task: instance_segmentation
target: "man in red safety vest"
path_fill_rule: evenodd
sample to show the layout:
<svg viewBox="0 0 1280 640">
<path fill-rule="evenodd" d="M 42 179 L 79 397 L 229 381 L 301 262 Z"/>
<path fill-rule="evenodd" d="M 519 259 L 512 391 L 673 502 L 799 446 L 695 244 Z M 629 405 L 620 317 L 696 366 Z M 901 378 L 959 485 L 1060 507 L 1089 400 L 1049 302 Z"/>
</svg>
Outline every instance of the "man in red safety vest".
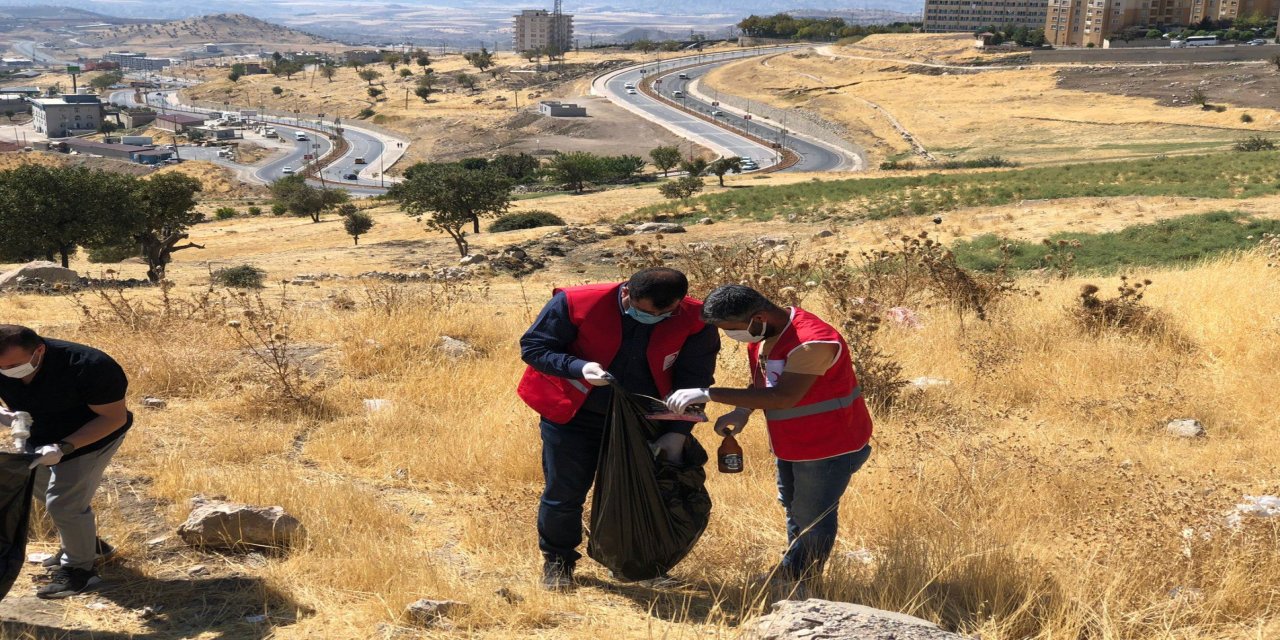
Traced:
<svg viewBox="0 0 1280 640">
<path fill-rule="evenodd" d="M 630 392 L 663 398 L 679 387 L 711 385 L 720 344 L 717 330 L 701 320 L 702 303 L 687 296 L 688 284 L 685 274 L 672 269 L 656 268 L 639 271 L 626 282 L 559 288 L 521 339 L 522 358 L 528 366 L 518 386 L 518 395 L 541 416 L 542 462 L 545 483 L 538 514 L 539 545 L 544 558 L 543 587 L 559 590 L 570 586 L 581 540 L 583 506 L 594 479 L 611 392 L 606 386 L 612 378 Z M 667 431 L 656 443 L 666 458 L 678 460 L 693 423 L 686 422 L 659 422 Z"/>
<path fill-rule="evenodd" d="M 689 404 L 714 401 L 738 407 L 717 420 L 714 430 L 722 436 L 741 432 L 753 410 L 764 410 L 771 447 L 777 459 L 777 484 L 786 515 L 788 547 L 772 579 L 802 591 L 808 580 L 819 575 L 835 543 L 838 523 L 838 505 L 854 473 L 868 460 L 872 423 L 855 374 L 848 347 L 838 331 L 812 313 L 798 307 L 781 308 L 755 290 L 741 285 L 725 285 L 710 293 L 703 305 L 702 319 L 724 331 L 727 337 L 747 344 L 752 376 L 750 389 L 692 388 L 675 391 L 667 398 L 668 409 L 681 412 Z"/>
</svg>

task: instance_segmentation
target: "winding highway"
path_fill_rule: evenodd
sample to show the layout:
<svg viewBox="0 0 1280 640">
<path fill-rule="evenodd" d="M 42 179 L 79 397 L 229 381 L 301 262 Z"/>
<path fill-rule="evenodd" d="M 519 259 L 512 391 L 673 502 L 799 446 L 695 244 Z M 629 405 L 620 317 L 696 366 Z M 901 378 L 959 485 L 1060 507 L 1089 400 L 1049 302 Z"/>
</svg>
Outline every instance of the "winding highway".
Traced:
<svg viewBox="0 0 1280 640">
<path fill-rule="evenodd" d="M 253 181 L 267 184 L 287 174 L 286 169 L 298 171 L 309 161 L 305 156 L 322 157 L 333 149 L 332 136 L 338 135 L 333 123 L 290 118 L 264 116 L 260 119 L 275 128 L 281 143 L 292 143 L 284 155 L 257 166 L 241 165 L 207 152 L 207 148 L 180 146 L 178 152 L 188 159 L 209 160 L 241 173 L 248 171 Z M 346 189 L 357 195 L 376 195 L 386 192 L 380 178 L 370 175 L 378 171 L 376 164 L 385 150 L 380 140 L 363 132 L 343 127 L 340 134 L 348 141 L 349 150 L 321 172 L 322 183 Z M 122 90 L 111 93 L 110 102 L 122 107 L 150 106 L 160 112 L 206 118 L 220 115 L 217 111 L 177 104 L 176 89 L 149 90 L 140 101 L 135 90 Z M 358 175 L 354 181 L 346 178 L 352 174 Z M 356 163 L 357 158 L 363 158 L 364 164 Z M 300 132 L 306 139 L 298 139 Z M 368 171 L 371 162 L 374 170 Z M 319 185 L 321 180 L 311 180 Z"/>
<path fill-rule="evenodd" d="M 602 75 L 593 83 L 592 92 L 606 97 L 616 104 L 681 136 L 699 143 L 720 155 L 750 158 L 763 168 L 775 165 L 783 159 L 774 145 L 785 147 L 800 157 L 798 162 L 784 171 L 841 171 L 862 169 L 866 164 L 863 156 L 822 140 L 797 134 L 787 129 L 784 123 L 775 123 L 730 107 L 713 104 L 714 100 L 702 98 L 695 86 L 699 78 L 718 66 L 746 58 L 779 53 L 802 48 L 807 45 L 789 45 L 691 56 L 655 63 L 636 65 Z M 638 90 L 642 80 L 654 76 L 654 90 L 664 97 L 713 120 L 696 117 L 663 101 L 655 99 Z M 764 145 L 742 134 L 768 142 Z"/>
</svg>

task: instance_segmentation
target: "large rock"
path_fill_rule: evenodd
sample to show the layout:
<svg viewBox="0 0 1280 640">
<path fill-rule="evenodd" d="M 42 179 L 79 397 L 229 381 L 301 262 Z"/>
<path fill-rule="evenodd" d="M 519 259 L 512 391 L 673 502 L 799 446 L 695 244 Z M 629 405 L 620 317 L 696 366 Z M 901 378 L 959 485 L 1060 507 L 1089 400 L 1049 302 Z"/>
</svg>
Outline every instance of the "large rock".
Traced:
<svg viewBox="0 0 1280 640">
<path fill-rule="evenodd" d="M 447 616 L 465 612 L 469 607 L 464 603 L 447 600 L 439 600 L 421 599 L 408 605 L 406 609 L 406 614 L 412 623 L 420 626 L 450 629 L 454 626 Z"/>
<path fill-rule="evenodd" d="M 636 226 L 634 233 L 639 234 L 670 233 L 685 233 L 686 229 L 678 223 L 656 222 L 648 222 Z"/>
<path fill-rule="evenodd" d="M 77 284 L 80 278 L 76 271 L 62 267 L 56 263 L 45 261 L 36 261 L 28 263 L 10 271 L 0 274 L 0 289 L 16 286 L 19 284 L 19 279 L 38 279 L 48 284 Z"/>
<path fill-rule="evenodd" d="M 454 359 L 461 359 L 471 357 L 477 355 L 476 349 L 471 345 L 465 341 L 448 336 L 441 335 L 437 349 L 447 357 Z"/>
<path fill-rule="evenodd" d="M 744 626 L 744 638 L 755 640 L 812 640 L 818 638 L 839 638 L 843 640 L 964 640 L 963 636 L 948 632 L 925 620 L 899 613 L 880 610 L 854 604 L 810 599 L 803 601 L 785 601 L 774 604 L 772 613 L 747 622 Z"/>
<path fill-rule="evenodd" d="M 1204 437 L 1206 433 L 1204 426 L 1200 421 L 1193 419 L 1177 419 L 1169 422 L 1166 426 L 1166 432 L 1170 435 L 1181 438 L 1197 438 Z"/>
<path fill-rule="evenodd" d="M 193 509 L 187 520 L 178 529 L 178 533 L 186 544 L 198 547 L 241 551 L 251 548 L 284 548 L 302 541 L 305 536 L 305 530 L 301 522 L 278 506 L 264 507 L 233 503 L 220 500 L 197 497 L 192 500 Z"/>
</svg>

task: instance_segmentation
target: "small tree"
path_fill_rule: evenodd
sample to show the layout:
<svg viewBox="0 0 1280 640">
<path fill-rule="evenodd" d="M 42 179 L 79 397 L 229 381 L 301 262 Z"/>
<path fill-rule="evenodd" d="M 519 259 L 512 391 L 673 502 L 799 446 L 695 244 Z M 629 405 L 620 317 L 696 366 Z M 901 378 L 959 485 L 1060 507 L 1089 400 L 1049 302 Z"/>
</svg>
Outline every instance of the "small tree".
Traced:
<svg viewBox="0 0 1280 640">
<path fill-rule="evenodd" d="M 375 223 L 374 219 L 369 214 L 359 211 L 345 215 L 343 223 L 345 231 L 353 237 L 354 243 L 358 247 L 359 237 L 365 234 L 372 229 Z"/>
<path fill-rule="evenodd" d="M 675 180 L 664 183 L 659 188 L 661 194 L 668 199 L 679 199 L 684 201 L 700 191 L 704 188 L 704 184 L 701 178 L 690 176 L 686 176 Z"/>
<path fill-rule="evenodd" d="M 457 83 L 470 91 L 474 91 L 476 87 L 476 79 L 472 76 L 463 72 L 458 72 L 454 78 Z"/>
<path fill-rule="evenodd" d="M 278 86 L 272 86 L 271 92 L 276 96 L 281 96 L 284 91 L 282 87 Z"/>
<path fill-rule="evenodd" d="M 373 69 L 363 69 L 358 72 L 358 76 L 361 80 L 365 80 L 368 84 L 368 86 L 372 86 L 373 81 L 382 77 L 381 73 Z"/>
<path fill-rule="evenodd" d="M 388 64 L 392 72 L 394 72 L 401 61 L 401 54 L 392 52 L 384 54 L 382 59 L 384 63 Z"/>
<path fill-rule="evenodd" d="M 483 46 L 479 52 L 469 52 L 464 54 L 464 59 L 480 71 L 483 72 L 494 66 L 493 58 L 492 54 L 486 50 Z"/>
<path fill-rule="evenodd" d="M 692 177 L 700 177 L 707 171 L 709 164 L 704 158 L 695 158 L 691 160 L 680 162 L 680 169 Z"/>
<path fill-rule="evenodd" d="M 319 223 L 324 212 L 348 202 L 350 198 L 346 191 L 334 189 L 317 189 L 307 184 L 304 175 L 292 175 L 283 177 L 271 183 L 270 188 L 275 203 L 284 205 L 288 211 L 296 215 L 310 217 L 314 223 Z"/>
<path fill-rule="evenodd" d="M 230 71 L 227 78 L 233 82 L 238 82 L 238 80 L 246 74 L 246 66 L 242 63 L 236 63 L 231 66 Z"/>
<path fill-rule="evenodd" d="M 434 74 L 428 69 L 418 78 L 414 94 L 425 102 L 430 102 L 429 96 L 434 92 Z"/>
<path fill-rule="evenodd" d="M 1192 92 L 1190 98 L 1193 103 L 1202 107 L 1203 108 L 1208 108 L 1208 101 L 1209 99 L 1207 93 L 1202 89 L 1197 87 Z"/>
<path fill-rule="evenodd" d="M 319 69 L 320 75 L 325 78 L 328 82 L 332 82 L 337 72 L 337 67 L 330 63 L 324 63 Z"/>
<path fill-rule="evenodd" d="M 669 176 L 669 171 L 680 163 L 681 159 L 681 155 L 677 146 L 660 146 L 651 150 L 649 154 L 651 160 L 655 167 L 663 172 L 664 177 Z"/>
<path fill-rule="evenodd" d="M 122 81 L 124 75 L 118 71 L 113 71 L 105 73 L 94 78 L 89 83 L 91 87 L 101 92 Z"/>
<path fill-rule="evenodd" d="M 367 92 L 370 97 L 376 101 L 380 96 L 384 93 L 382 89 L 375 87 L 371 86 L 367 88 Z"/>
<path fill-rule="evenodd" d="M 568 153 L 558 153 L 547 167 L 554 181 L 566 184 L 578 194 L 584 191 L 585 183 L 599 180 L 603 172 L 603 165 L 601 157 L 595 154 L 587 152 L 572 152 Z"/>
<path fill-rule="evenodd" d="M 480 218 L 498 216 L 510 207 L 512 182 L 504 176 L 490 169 L 471 171 L 454 164 L 418 164 L 405 172 L 406 179 L 392 187 L 387 196 L 400 202 L 406 213 L 424 222 L 427 228 L 447 233 L 456 243 L 463 258 L 469 251 L 465 228 L 471 222 L 478 234 Z"/>
<path fill-rule="evenodd" d="M 737 156 L 720 158 L 713 162 L 708 166 L 707 170 L 718 178 L 719 186 L 724 187 L 724 175 L 731 172 L 737 174 L 741 173 L 742 167 L 742 158 Z"/>
<path fill-rule="evenodd" d="M 400 69 L 399 74 L 400 78 L 408 78 L 414 75 L 413 74 L 412 70 L 406 67 Z"/>
<path fill-rule="evenodd" d="M 424 68 L 429 66 L 431 62 L 429 54 L 422 50 L 418 50 L 415 54 L 415 61 L 417 65 Z"/>
</svg>

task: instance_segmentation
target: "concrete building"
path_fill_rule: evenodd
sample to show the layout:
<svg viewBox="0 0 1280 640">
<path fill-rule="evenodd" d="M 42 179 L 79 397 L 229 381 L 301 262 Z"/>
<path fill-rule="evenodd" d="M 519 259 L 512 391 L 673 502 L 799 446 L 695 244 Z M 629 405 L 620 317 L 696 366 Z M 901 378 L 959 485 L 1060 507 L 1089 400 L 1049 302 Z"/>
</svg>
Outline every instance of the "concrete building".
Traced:
<svg viewBox="0 0 1280 640">
<path fill-rule="evenodd" d="M 1257 15 L 1269 17 L 1276 17 L 1280 12 L 1280 0 L 1191 0 L 1190 24 L 1194 24 L 1206 19 L 1217 21 L 1227 21 Z"/>
<path fill-rule="evenodd" d="M 521 14 L 514 16 L 515 24 L 513 42 L 514 50 L 518 52 L 537 50 L 563 52 L 571 50 L 573 42 L 573 16 L 565 14 L 557 16 L 545 10 L 524 10 Z"/>
<path fill-rule="evenodd" d="M 58 97 L 29 99 L 32 106 L 33 125 L 36 132 L 42 133 L 51 138 L 60 138 L 80 133 L 97 131 L 102 122 L 102 105 L 97 95 L 66 95 Z"/>
<path fill-rule="evenodd" d="M 574 103 L 564 103 L 557 101 L 541 101 L 539 104 L 539 111 L 542 115 L 554 117 L 587 117 L 587 112 L 586 108 Z"/>
<path fill-rule="evenodd" d="M 164 163 L 175 156 L 175 152 L 167 149 L 153 149 L 155 148 L 141 151 L 131 154 L 130 159 L 134 162 L 146 165 L 158 165 Z"/>
<path fill-rule="evenodd" d="M 152 123 L 156 120 L 157 116 L 156 111 L 149 109 L 123 109 L 120 113 L 120 120 L 123 127 L 129 129 L 139 128 Z"/>
<path fill-rule="evenodd" d="M 103 60 L 117 63 L 121 69 L 131 70 L 152 71 L 161 70 L 171 65 L 173 60 L 167 58 L 160 58 L 148 57 L 144 52 L 111 52 L 103 56 Z"/>
<path fill-rule="evenodd" d="M 35 86 L 15 86 L 11 87 L 5 87 L 1 90 L 6 93 L 17 94 L 29 97 L 39 97 L 43 92 L 43 90 Z"/>
<path fill-rule="evenodd" d="M 31 105 L 28 101 L 26 95 L 15 93 L 0 93 L 0 116 L 5 112 L 22 113 L 28 113 L 31 109 Z"/>
<path fill-rule="evenodd" d="M 360 64 L 371 64 L 381 62 L 385 53 L 380 50 L 349 50 L 341 53 L 341 58 L 342 62 L 348 64 L 352 62 L 356 62 Z"/>
<path fill-rule="evenodd" d="M 178 114 L 163 114 L 156 117 L 154 121 L 154 126 L 158 129 L 175 133 L 180 133 L 184 132 L 189 128 L 204 126 L 205 119 L 201 117 Z"/>
<path fill-rule="evenodd" d="M 1050 0 L 926 0 L 923 21 L 923 32 L 965 32 L 972 33 L 989 26 L 1002 26 L 1010 23 L 1031 28 L 1043 28 L 1046 23 L 1046 13 Z"/>
<path fill-rule="evenodd" d="M 0 68 L 7 69 L 25 69 L 34 66 L 33 60 L 27 58 L 7 57 L 5 58 L 0 58 Z"/>
<path fill-rule="evenodd" d="M 155 147 L 148 147 L 119 144 L 113 144 L 76 138 L 69 138 L 63 142 L 68 152 L 75 151 L 84 155 L 92 155 L 136 162 L 134 156 L 139 153 L 153 150 Z"/>
</svg>

